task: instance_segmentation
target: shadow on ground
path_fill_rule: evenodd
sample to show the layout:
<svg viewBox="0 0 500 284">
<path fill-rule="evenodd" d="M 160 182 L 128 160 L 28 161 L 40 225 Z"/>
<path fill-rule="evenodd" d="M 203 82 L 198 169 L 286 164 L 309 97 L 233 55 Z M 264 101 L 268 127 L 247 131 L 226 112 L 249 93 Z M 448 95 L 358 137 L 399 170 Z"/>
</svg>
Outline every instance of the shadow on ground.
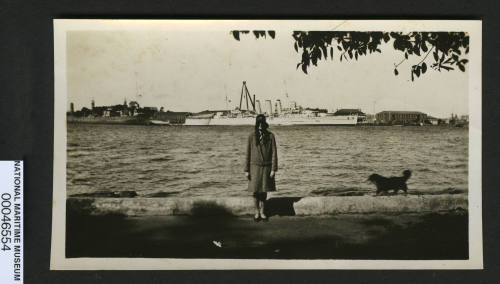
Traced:
<svg viewBox="0 0 500 284">
<path fill-rule="evenodd" d="M 315 216 L 302 217 L 294 216 L 293 205 L 299 198 L 269 198 L 268 214 L 273 217 L 267 222 L 254 222 L 251 216 L 234 216 L 225 208 L 211 202 L 195 203 L 190 216 L 173 216 L 127 217 L 118 215 L 90 216 L 91 205 L 77 207 L 68 203 L 67 212 L 66 257 L 70 258 L 77 257 L 217 258 L 264 258 L 287 259 L 468 259 L 468 217 L 466 212 L 455 212 L 412 215 L 345 215 L 314 217 Z"/>
<path fill-rule="evenodd" d="M 294 216 L 296 215 L 293 204 L 301 199 L 300 197 L 274 197 L 276 198 L 271 198 L 266 201 L 265 214 L 270 217 L 277 216 Z"/>
</svg>

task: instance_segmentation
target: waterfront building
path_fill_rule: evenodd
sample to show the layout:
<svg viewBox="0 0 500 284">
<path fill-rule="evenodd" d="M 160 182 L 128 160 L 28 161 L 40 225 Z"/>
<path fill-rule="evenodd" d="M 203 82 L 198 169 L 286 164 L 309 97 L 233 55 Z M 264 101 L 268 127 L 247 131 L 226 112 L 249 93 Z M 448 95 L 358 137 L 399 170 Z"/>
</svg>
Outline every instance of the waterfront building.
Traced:
<svg viewBox="0 0 500 284">
<path fill-rule="evenodd" d="M 366 118 L 366 114 L 359 109 L 337 109 L 334 115 L 339 115 L 337 116 L 344 115 L 350 115 L 365 116 Z"/>
<path fill-rule="evenodd" d="M 441 122 L 440 121 L 438 118 L 431 116 L 427 116 L 426 122 L 432 125 L 437 125 Z"/>
<path fill-rule="evenodd" d="M 375 123 L 376 119 L 375 115 L 373 114 L 366 114 L 366 123 L 373 123 L 371 124 Z"/>
<path fill-rule="evenodd" d="M 139 103 L 135 101 L 131 101 L 130 103 L 129 101 L 129 108 L 132 109 L 136 109 L 140 108 L 140 107 Z"/>
<path fill-rule="evenodd" d="M 427 114 L 417 111 L 383 111 L 376 114 L 376 118 L 378 123 L 399 124 L 419 124 L 424 122 L 427 118 Z"/>
<path fill-rule="evenodd" d="M 335 113 L 334 112 L 334 116 L 357 116 L 358 123 L 366 123 L 367 119 L 366 114 L 359 109 L 337 109 Z"/>
</svg>

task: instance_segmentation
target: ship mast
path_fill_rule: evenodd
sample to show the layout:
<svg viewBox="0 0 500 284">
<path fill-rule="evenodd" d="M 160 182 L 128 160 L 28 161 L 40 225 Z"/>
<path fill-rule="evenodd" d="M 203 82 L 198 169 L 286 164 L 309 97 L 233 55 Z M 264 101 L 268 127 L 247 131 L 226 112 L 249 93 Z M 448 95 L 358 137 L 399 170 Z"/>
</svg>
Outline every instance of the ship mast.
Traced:
<svg viewBox="0 0 500 284">
<path fill-rule="evenodd" d="M 285 89 L 285 96 L 288 100 L 288 94 L 287 89 L 286 80 L 283 80 L 284 85 Z"/>
<path fill-rule="evenodd" d="M 143 89 L 142 91 L 143 86 L 138 83 L 138 73 L 136 70 L 135 75 L 135 79 L 136 89 L 135 100 L 138 101 L 141 99 L 142 99 L 143 94 L 142 93 Z"/>
<path fill-rule="evenodd" d="M 138 90 L 138 84 L 137 79 L 138 81 L 137 76 L 138 75 L 137 72 L 138 71 L 134 72 L 135 78 L 135 84 L 136 90 L 135 95 L 135 99 L 137 102 Z"/>
<path fill-rule="evenodd" d="M 226 84 L 224 84 L 225 96 L 226 110 L 230 110 L 228 108 L 228 104 L 227 91 Z"/>
<path fill-rule="evenodd" d="M 290 101 L 288 92 L 287 87 L 286 80 L 283 80 L 285 92 L 285 108 L 288 108 L 291 112 L 292 106 L 291 108 L 291 103 Z"/>
<path fill-rule="evenodd" d="M 249 110 L 249 100 L 250 102 L 250 103 L 254 112 L 255 112 L 255 94 L 252 99 L 252 97 L 250 94 L 246 85 L 246 81 L 243 81 L 241 92 L 240 99 L 239 109 L 241 110 L 242 106 L 243 98 L 245 98 L 246 104 L 246 109 Z"/>
</svg>

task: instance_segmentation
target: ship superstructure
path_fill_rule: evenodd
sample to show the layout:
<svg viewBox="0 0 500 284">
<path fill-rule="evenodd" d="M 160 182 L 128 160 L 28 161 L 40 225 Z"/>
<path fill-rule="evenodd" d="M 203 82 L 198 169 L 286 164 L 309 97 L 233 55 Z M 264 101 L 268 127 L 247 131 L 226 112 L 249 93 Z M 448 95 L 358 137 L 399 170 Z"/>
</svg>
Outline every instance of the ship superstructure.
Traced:
<svg viewBox="0 0 500 284">
<path fill-rule="evenodd" d="M 261 101 L 256 99 L 255 95 L 251 95 L 244 80 L 242 87 L 240 98 L 239 106 L 232 110 L 209 112 L 193 115 L 186 117 L 185 125 L 255 125 L 255 117 L 259 114 L 264 114 L 267 118 L 269 125 L 356 125 L 358 121 L 357 115 L 335 115 L 324 110 L 314 109 L 305 109 L 293 101 L 289 102 L 285 107 L 280 99 L 276 100 L 274 103 L 270 100 Z M 246 105 L 246 109 L 241 108 Z"/>
</svg>

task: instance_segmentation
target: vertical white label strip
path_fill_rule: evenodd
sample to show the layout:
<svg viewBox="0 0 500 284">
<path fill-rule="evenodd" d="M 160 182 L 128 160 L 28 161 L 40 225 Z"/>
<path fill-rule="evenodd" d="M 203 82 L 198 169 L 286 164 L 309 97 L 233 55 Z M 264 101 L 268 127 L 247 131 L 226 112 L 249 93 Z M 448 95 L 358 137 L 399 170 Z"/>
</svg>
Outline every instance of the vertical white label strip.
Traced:
<svg viewBox="0 0 500 284">
<path fill-rule="evenodd" d="M 23 161 L 0 161 L 0 283 L 23 283 Z"/>
</svg>

